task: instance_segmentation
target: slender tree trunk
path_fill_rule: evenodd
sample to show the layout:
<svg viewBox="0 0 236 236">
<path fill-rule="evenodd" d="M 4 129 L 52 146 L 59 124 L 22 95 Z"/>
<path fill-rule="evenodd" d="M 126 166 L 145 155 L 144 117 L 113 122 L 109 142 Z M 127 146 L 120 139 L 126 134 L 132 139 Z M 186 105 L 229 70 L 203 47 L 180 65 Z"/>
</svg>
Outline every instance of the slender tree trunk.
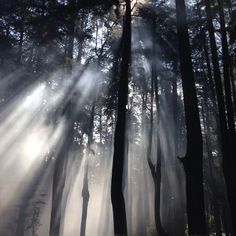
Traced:
<svg viewBox="0 0 236 236">
<path fill-rule="evenodd" d="M 222 51 L 223 67 L 224 81 L 226 108 L 227 112 L 227 116 L 229 131 L 229 140 L 233 140 L 233 144 L 235 144 L 235 128 L 234 117 L 233 106 L 231 90 L 230 79 L 230 58 L 229 54 L 227 38 L 225 24 L 224 14 L 222 2 L 221 0 L 218 0 L 219 9 L 221 32 Z"/>
<path fill-rule="evenodd" d="M 177 97 L 178 99 L 177 90 L 177 79 L 178 75 L 177 68 L 177 60 L 175 59 L 173 63 L 174 76 L 172 80 L 172 102 L 173 110 L 174 128 L 174 154 L 177 155 L 177 134 L 178 120 L 177 118 L 178 106 Z"/>
<path fill-rule="evenodd" d="M 219 63 L 218 59 L 216 42 L 214 34 L 214 29 L 211 16 L 212 14 L 210 6 L 209 0 L 205 0 L 207 19 L 207 23 L 209 35 L 211 51 L 213 68 L 214 79 L 215 83 L 216 91 L 216 95 L 218 106 L 219 114 L 219 118 L 221 134 L 222 152 L 223 156 L 227 153 L 226 148 L 227 133 L 226 116 L 224 101 L 223 90 L 221 79 L 221 77 Z"/>
<path fill-rule="evenodd" d="M 144 90 L 142 94 L 142 108 L 141 119 L 142 117 L 141 126 L 141 132 L 144 136 L 145 138 L 146 132 L 145 134 L 146 128 L 146 117 L 147 101 L 147 91 L 145 87 Z"/>
<path fill-rule="evenodd" d="M 152 69 L 151 80 L 151 118 L 150 122 L 151 122 L 149 137 L 148 159 L 148 163 L 151 170 L 155 188 L 155 219 L 156 229 L 157 231 L 159 236 L 166 236 L 168 235 L 165 231 L 162 225 L 161 220 L 161 210 L 160 206 L 161 200 L 161 155 L 160 136 L 160 132 L 157 131 L 157 152 L 156 163 L 154 166 L 151 160 L 152 138 L 153 132 L 153 107 L 154 89 L 155 91 L 156 105 L 157 115 L 156 113 L 157 119 L 157 127 L 160 128 L 158 124 L 159 124 L 159 104 L 158 93 L 157 74 L 156 61 L 155 59 L 156 55 L 155 36 L 155 32 L 153 32 L 152 41 L 152 56 L 151 60 L 152 66 L 151 64 Z M 153 29 L 155 29 L 155 19 L 153 22 Z"/>
<path fill-rule="evenodd" d="M 173 61 L 173 69 L 174 75 L 171 82 L 172 82 L 172 108 L 174 128 L 173 132 L 174 138 L 174 147 L 173 145 L 174 150 L 173 152 L 174 156 L 177 156 L 178 148 L 178 136 L 177 127 L 179 127 L 179 115 L 178 96 L 177 92 L 178 74 L 178 62 L 176 57 Z M 181 195 L 183 194 L 182 189 L 178 189 L 175 193 L 176 194 L 174 203 L 178 202 L 178 203 L 175 207 L 175 212 L 170 214 L 172 214 L 172 218 L 174 221 L 173 227 L 175 234 L 175 236 L 180 236 L 184 235 L 185 219 L 184 214 L 185 210 L 183 206 L 184 201 Z M 176 178 L 177 178 L 179 182 L 181 179 L 179 164 L 177 159 L 174 160 L 176 174 Z"/>
<path fill-rule="evenodd" d="M 199 18 L 201 24 L 200 29 L 199 28 L 200 32 L 202 41 L 202 47 L 203 47 L 206 64 L 207 74 L 208 79 L 207 80 L 207 85 L 209 85 L 209 87 L 208 87 L 211 94 L 210 94 L 211 96 L 214 108 L 215 109 L 217 109 L 216 96 L 214 88 L 215 88 L 214 82 L 213 79 L 212 71 L 209 54 L 208 50 L 207 41 L 203 26 L 202 25 L 204 25 L 204 20 L 203 22 L 201 11 L 200 5 L 201 4 L 197 3 L 197 7 Z M 218 121 L 218 118 L 219 120 L 218 115 L 215 111 L 215 114 L 217 118 Z"/>
<path fill-rule="evenodd" d="M 236 118 L 236 91 L 234 77 L 235 79 L 233 71 L 232 59 L 230 56 L 230 75 L 231 83 L 233 98 L 234 115 Z"/>
<path fill-rule="evenodd" d="M 85 171 L 83 185 L 82 193 L 81 193 L 83 200 L 82 208 L 81 225 L 80 232 L 80 236 L 85 236 L 86 229 L 87 213 L 88 206 L 89 200 L 90 195 L 88 185 L 88 164 L 89 160 L 88 159 L 91 151 L 93 155 L 95 155 L 94 151 L 91 148 L 91 146 L 93 142 L 93 137 L 94 123 L 95 109 L 96 95 L 95 97 L 92 106 L 90 114 L 90 117 L 88 126 L 88 134 L 87 151 L 87 155 L 84 157 L 86 158 L 85 163 Z"/>
<path fill-rule="evenodd" d="M 81 225 L 80 232 L 80 236 L 85 236 L 86 229 L 87 213 L 89 198 L 90 197 L 88 185 L 88 160 L 86 160 L 85 169 L 84 179 L 83 184 L 82 195 L 81 193 L 83 200 L 82 208 Z"/>
<path fill-rule="evenodd" d="M 118 96 L 118 109 L 116 126 L 115 130 L 114 147 L 113 164 L 112 169 L 111 192 L 111 198 L 113 210 L 114 224 L 114 229 L 115 235 L 127 235 L 127 224 L 126 218 L 125 203 L 123 193 L 122 181 L 123 175 L 123 167 L 126 147 L 125 149 L 125 135 L 126 125 L 126 108 L 128 97 L 128 86 L 129 68 L 131 53 L 131 9 L 130 0 L 126 0 L 126 10 L 124 23 L 123 28 L 122 43 L 122 52 L 121 67 L 119 87 Z"/>
<path fill-rule="evenodd" d="M 81 65 L 83 53 L 84 39 L 83 35 L 79 35 L 78 37 L 78 41 L 79 41 L 77 45 L 78 49 L 77 60 L 78 64 Z M 85 28 L 84 24 L 85 20 L 84 19 L 86 15 L 85 14 L 84 9 L 81 9 L 82 13 L 79 24 L 80 24 L 80 28 L 82 32 Z"/>
<path fill-rule="evenodd" d="M 155 205 L 154 203 L 155 209 L 155 219 L 156 229 L 158 233 L 159 236 L 168 236 L 163 227 L 161 221 L 161 208 L 160 210 L 161 204 L 160 206 L 161 200 L 161 154 L 160 137 L 160 133 L 157 132 L 157 158 L 155 166 L 151 161 L 152 138 L 153 133 L 153 106 L 152 104 L 151 106 L 151 123 L 149 137 L 148 159 L 148 163 L 151 171 L 154 183 L 155 191 Z M 157 80 L 157 76 L 156 72 L 155 63 L 153 62 L 152 83 L 151 88 L 152 86 L 151 93 L 151 103 L 153 104 L 153 100 L 154 94 L 153 87 L 155 87 L 156 102 L 156 106 L 157 112 L 159 109 L 158 91 Z M 157 117 L 157 123 L 159 123 L 158 120 L 159 120 Z M 154 82 L 155 79 L 155 84 Z"/>
<path fill-rule="evenodd" d="M 211 194 L 210 199 L 212 199 L 212 204 L 214 220 L 215 228 L 216 232 L 216 236 L 221 236 L 222 232 L 221 233 L 220 206 L 218 196 L 219 196 L 216 181 L 214 178 L 213 173 L 213 161 L 212 163 L 213 158 L 211 148 L 210 139 L 209 141 L 210 132 L 210 128 L 209 126 L 210 122 L 208 110 L 209 109 L 207 101 L 206 93 L 206 89 L 204 89 L 204 92 L 205 96 L 203 97 L 204 103 L 203 105 L 202 103 L 202 116 L 204 127 L 204 135 L 206 144 L 206 148 L 208 157 L 207 157 L 209 169 L 208 168 L 209 174 L 209 188 L 211 188 L 213 192 L 213 194 Z M 208 88 L 207 87 L 205 82 L 204 87 Z M 203 107 L 205 107 L 205 112 L 203 108 Z"/>
<path fill-rule="evenodd" d="M 66 177 L 67 162 L 69 149 L 72 143 L 73 139 L 73 126 L 70 118 L 66 126 L 68 126 L 65 132 L 64 133 L 65 137 L 63 141 L 61 146 L 61 150 L 60 150 L 56 160 L 53 174 L 53 178 L 52 199 L 52 206 L 51 213 L 50 230 L 49 235 L 52 236 L 56 236 L 60 235 L 60 228 L 63 209 L 62 204 L 62 198 L 65 185 Z M 67 109 L 69 109 L 68 113 L 67 113 L 71 118 L 71 104 L 69 104 Z"/>
<path fill-rule="evenodd" d="M 187 149 L 186 156 L 181 159 L 184 166 L 186 177 L 187 210 L 188 220 L 188 227 L 189 235 L 194 235 L 198 234 L 202 235 L 206 235 L 206 227 L 204 207 L 203 178 L 203 148 L 201 131 L 199 114 L 197 97 L 195 88 L 194 77 L 191 59 L 191 54 L 188 31 L 185 4 L 184 0 L 176 0 L 176 10 L 177 26 L 179 47 L 180 65 L 182 80 L 183 91 L 184 95 L 185 115 L 187 134 Z"/>
<path fill-rule="evenodd" d="M 222 51 L 223 67 L 224 81 L 226 108 L 227 112 L 228 128 L 229 153 L 230 159 L 232 160 L 230 164 L 234 167 L 230 167 L 232 173 L 228 173 L 229 169 L 228 164 L 224 164 L 223 167 L 226 179 L 226 184 L 228 192 L 228 196 L 230 207 L 231 213 L 232 223 L 234 234 L 236 234 L 236 200 L 235 202 L 236 196 L 236 176 L 235 172 L 236 166 L 236 159 L 235 161 L 236 155 L 235 146 L 236 142 L 235 127 L 235 123 L 231 90 L 230 79 L 230 59 L 226 32 L 223 5 L 222 1 L 218 0 L 220 20 L 221 31 Z"/>
</svg>

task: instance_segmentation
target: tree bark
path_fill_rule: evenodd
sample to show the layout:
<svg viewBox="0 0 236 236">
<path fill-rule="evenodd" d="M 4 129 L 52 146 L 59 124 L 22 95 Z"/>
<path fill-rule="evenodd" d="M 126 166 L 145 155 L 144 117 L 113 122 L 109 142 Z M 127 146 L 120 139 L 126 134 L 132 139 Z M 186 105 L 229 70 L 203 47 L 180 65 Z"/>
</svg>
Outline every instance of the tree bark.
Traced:
<svg viewBox="0 0 236 236">
<path fill-rule="evenodd" d="M 122 54 L 120 76 L 118 96 L 118 106 L 117 119 L 115 131 L 114 146 L 114 150 L 112 170 L 111 191 L 111 198 L 113 210 L 114 224 L 114 232 L 117 236 L 120 234 L 127 235 L 127 229 L 126 216 L 125 203 L 123 193 L 122 183 L 123 175 L 123 168 L 125 153 L 126 119 L 126 108 L 128 97 L 128 87 L 129 67 L 131 55 L 131 7 L 130 0 L 126 0 L 126 10 L 124 23 L 123 28 L 122 43 Z"/>
<path fill-rule="evenodd" d="M 208 167 L 208 172 L 209 172 L 208 176 L 209 180 L 208 180 L 210 191 L 212 190 L 213 194 L 209 193 L 211 202 L 208 204 L 211 204 L 213 209 L 214 223 L 216 232 L 216 236 L 220 236 L 222 235 L 221 228 L 221 221 L 220 206 L 218 195 L 219 197 L 216 180 L 214 178 L 213 171 L 213 157 L 211 147 L 210 136 L 211 134 L 209 125 L 210 123 L 209 115 L 208 110 L 210 109 L 207 102 L 206 89 L 207 89 L 206 82 L 203 86 L 203 90 L 204 96 L 203 95 L 202 113 L 202 117 L 204 129 L 204 135 L 207 153 Z M 205 113 L 207 114 L 205 116 L 204 112 Z"/>
<path fill-rule="evenodd" d="M 201 131 L 199 114 L 197 97 L 195 88 L 194 77 L 191 59 L 191 52 L 188 32 L 186 12 L 184 0 L 176 0 L 176 8 L 177 28 L 179 47 L 180 67 L 181 71 L 183 91 L 184 95 L 185 115 L 187 134 L 187 149 L 186 156 L 181 159 L 184 166 L 186 177 L 187 212 L 188 218 L 188 227 L 189 235 L 199 234 L 202 235 L 206 235 L 206 227 L 204 207 L 203 178 L 202 161 L 203 163 L 203 148 Z"/>
<path fill-rule="evenodd" d="M 233 140 L 233 145 L 235 142 L 235 128 L 234 117 L 233 106 L 231 90 L 230 79 L 230 58 L 229 54 L 227 38 L 225 24 L 225 19 L 223 7 L 222 2 L 221 0 L 218 0 L 219 10 L 220 19 L 220 23 L 221 29 L 220 28 L 221 36 L 222 49 L 223 69 L 224 78 L 225 98 L 226 104 L 227 116 L 229 131 L 229 140 Z"/>
<path fill-rule="evenodd" d="M 62 198 L 65 185 L 66 177 L 66 172 L 68 159 L 68 155 L 69 149 L 73 141 L 73 124 L 70 118 L 66 126 L 68 126 L 65 132 L 64 131 L 65 137 L 62 143 L 61 148 L 57 157 L 55 164 L 53 175 L 53 179 L 52 200 L 51 218 L 50 223 L 50 230 L 49 235 L 52 236 L 56 236 L 60 235 L 60 227 L 62 215 Z M 67 113 L 71 118 L 71 104 L 69 104 L 67 109 L 69 109 L 68 113 Z"/>
<path fill-rule="evenodd" d="M 81 193 L 83 200 L 82 208 L 81 225 L 80 232 L 80 236 L 85 236 L 86 229 L 87 213 L 89 198 L 90 197 L 88 185 L 88 160 L 86 160 L 85 169 L 84 179 L 83 184 L 82 195 Z"/>
<path fill-rule="evenodd" d="M 157 150 L 156 163 L 153 167 L 152 163 L 148 162 L 152 173 L 153 181 L 154 179 L 155 191 L 155 219 L 156 229 L 159 235 L 160 236 L 168 236 L 168 235 L 165 231 L 161 222 L 161 210 L 160 206 L 161 200 L 161 160 L 162 156 L 160 141 L 160 133 L 157 129 Z M 156 54 L 155 38 L 155 34 L 153 31 L 152 41 L 153 39 L 152 46 L 152 53 L 153 51 L 152 58 L 152 65 L 151 96 L 151 102 L 152 104 L 153 103 L 154 91 L 155 91 L 156 112 L 157 120 L 157 126 L 159 130 L 160 131 L 159 121 L 160 115 L 159 110 L 160 106 L 159 105 L 158 92 L 157 71 L 155 58 Z M 151 112 L 153 113 L 153 105 L 151 104 Z M 153 27 L 155 30 L 155 22 L 153 22 Z M 153 121 L 153 115 L 152 113 L 151 121 L 152 123 Z M 150 145 L 152 145 L 152 138 L 151 140 Z M 153 130 L 153 125 L 151 125 L 151 127 Z M 151 136 L 152 134 L 152 130 L 151 131 L 150 129 Z"/>
</svg>

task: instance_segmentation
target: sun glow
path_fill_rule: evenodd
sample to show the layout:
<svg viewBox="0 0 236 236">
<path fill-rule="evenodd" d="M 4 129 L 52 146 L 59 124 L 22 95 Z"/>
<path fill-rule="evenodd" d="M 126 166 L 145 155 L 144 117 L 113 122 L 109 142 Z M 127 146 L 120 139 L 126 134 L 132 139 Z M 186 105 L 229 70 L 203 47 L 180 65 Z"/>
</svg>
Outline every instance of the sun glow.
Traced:
<svg viewBox="0 0 236 236">
<path fill-rule="evenodd" d="M 34 133 L 29 134 L 26 139 L 23 146 L 23 151 L 26 156 L 31 159 L 34 159 L 42 154 L 44 146 L 44 139 L 41 138 L 39 134 L 39 133 L 34 132 Z"/>
</svg>

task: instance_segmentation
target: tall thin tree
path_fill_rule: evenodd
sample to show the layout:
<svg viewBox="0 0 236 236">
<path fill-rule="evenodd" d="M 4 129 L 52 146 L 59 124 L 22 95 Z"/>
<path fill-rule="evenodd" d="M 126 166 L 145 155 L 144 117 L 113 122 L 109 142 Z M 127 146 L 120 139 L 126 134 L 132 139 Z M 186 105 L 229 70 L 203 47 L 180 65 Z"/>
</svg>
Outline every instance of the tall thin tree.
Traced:
<svg viewBox="0 0 236 236">
<path fill-rule="evenodd" d="M 125 203 L 123 193 L 123 169 L 125 153 L 126 119 L 126 108 L 128 97 L 128 86 L 129 70 L 131 54 L 131 5 L 130 0 L 126 0 L 126 8 L 125 17 L 123 25 L 122 44 L 121 66 L 120 71 L 120 77 L 118 95 L 118 106 L 117 119 L 115 131 L 114 146 L 114 150 L 112 171 L 111 190 L 111 198 L 113 210 L 114 224 L 114 229 L 115 235 L 127 235 L 127 227 L 126 218 Z"/>
<path fill-rule="evenodd" d="M 206 226 L 204 208 L 203 179 L 203 169 L 202 165 L 203 159 L 203 149 L 201 129 L 196 91 L 194 79 L 194 76 L 191 58 L 191 52 L 188 31 L 186 11 L 184 0 L 176 0 L 176 10 L 177 28 L 179 49 L 180 65 L 184 98 L 185 115 L 187 136 L 187 149 L 185 157 L 181 158 L 184 166 L 186 177 L 187 212 L 188 218 L 188 230 L 190 235 L 194 235 L 198 234 L 202 235 L 206 235 Z"/>
</svg>

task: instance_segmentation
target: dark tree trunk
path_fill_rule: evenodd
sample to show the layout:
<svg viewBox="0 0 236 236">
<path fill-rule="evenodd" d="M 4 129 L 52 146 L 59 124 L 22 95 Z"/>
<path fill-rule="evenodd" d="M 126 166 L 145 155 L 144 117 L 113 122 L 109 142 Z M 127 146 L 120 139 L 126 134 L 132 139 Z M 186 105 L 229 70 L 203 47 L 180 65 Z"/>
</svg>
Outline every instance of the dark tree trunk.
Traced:
<svg viewBox="0 0 236 236">
<path fill-rule="evenodd" d="M 71 14 L 69 23 L 68 28 L 68 34 L 67 51 L 67 60 L 66 62 L 69 69 L 70 71 L 72 68 L 72 64 L 74 48 L 75 29 L 76 11 L 76 0 L 70 0 L 69 3 L 70 8 L 71 10 Z"/>
<path fill-rule="evenodd" d="M 177 87 L 178 83 L 178 62 L 176 57 L 173 61 L 173 69 L 174 75 L 171 81 L 172 83 L 172 108 L 174 128 L 173 132 L 174 138 L 174 147 L 173 145 L 174 150 L 173 152 L 174 156 L 177 156 L 178 148 L 178 134 L 177 130 L 180 124 L 179 119 L 179 112 Z M 172 214 L 173 223 L 174 221 L 173 227 L 175 234 L 175 236 L 180 236 L 184 235 L 185 227 L 185 210 L 183 206 L 184 200 L 182 196 L 184 194 L 181 188 L 179 188 L 174 194 L 177 196 L 175 198 L 178 203 L 175 207 L 175 212 L 170 214 Z M 179 167 L 179 164 L 177 159 L 174 160 L 175 165 L 176 177 L 179 181 L 182 179 L 180 174 L 181 174 Z"/>
<path fill-rule="evenodd" d="M 214 79 L 215 83 L 216 91 L 216 96 L 218 105 L 219 115 L 220 129 L 221 133 L 222 151 L 223 157 L 225 152 L 226 154 L 227 152 L 225 147 L 227 137 L 227 133 L 226 116 L 224 101 L 223 90 L 221 79 L 219 63 L 218 59 L 216 42 L 214 34 L 214 29 L 211 14 L 212 16 L 209 0 L 205 0 L 207 19 L 207 23 L 209 35 L 211 51 L 213 68 Z"/>
<path fill-rule="evenodd" d="M 86 230 L 87 213 L 89 200 L 90 195 L 88 185 L 88 160 L 90 153 L 90 151 L 93 155 L 95 154 L 93 150 L 92 151 L 91 146 L 93 142 L 93 137 L 94 123 L 95 109 L 95 105 L 96 99 L 94 98 L 90 114 L 89 124 L 88 125 L 88 135 L 87 150 L 87 154 L 85 158 L 87 158 L 85 161 L 85 171 L 83 185 L 82 193 L 81 193 L 83 200 L 82 208 L 81 225 L 80 232 L 80 236 L 85 236 Z"/>
<path fill-rule="evenodd" d="M 210 200 L 212 200 L 212 205 L 213 211 L 214 221 L 216 236 L 220 236 L 222 235 L 221 228 L 221 220 L 220 207 L 219 200 L 218 195 L 219 197 L 216 180 L 214 178 L 213 171 L 213 161 L 212 163 L 213 158 L 209 136 L 210 136 L 210 130 L 209 123 L 210 125 L 209 113 L 208 113 L 210 108 L 208 106 L 206 94 L 207 94 L 206 89 L 203 90 L 204 94 L 204 98 L 203 96 L 204 103 L 202 104 L 202 117 L 204 128 L 204 136 L 206 145 L 208 165 L 209 178 L 208 183 L 209 181 L 209 188 L 212 189 L 213 194 L 210 193 Z M 207 88 L 206 83 L 205 83 L 203 88 Z"/>
<path fill-rule="evenodd" d="M 55 163 L 54 171 L 53 176 L 52 199 L 51 219 L 50 224 L 50 231 L 49 235 L 52 236 L 56 236 L 60 235 L 60 227 L 62 215 L 62 200 L 63 192 L 65 185 L 66 178 L 67 160 L 68 156 L 69 148 L 72 142 L 73 132 L 73 128 L 72 124 L 68 121 L 68 126 L 66 131 L 65 132 L 65 137 Z"/>
<path fill-rule="evenodd" d="M 234 115 L 235 117 L 236 115 L 236 91 L 234 79 L 235 78 L 234 75 L 233 70 L 232 59 L 230 56 L 230 75 L 231 83 L 233 98 Z"/>
<path fill-rule="evenodd" d="M 155 219 L 156 229 L 159 236 L 168 236 L 163 227 L 161 221 L 161 213 L 160 209 L 161 197 L 161 149 L 159 135 L 160 135 L 158 132 L 157 143 L 157 160 L 155 165 L 152 163 L 151 158 L 152 143 L 153 129 L 153 110 L 154 84 L 154 78 L 156 78 L 156 73 L 154 73 L 156 72 L 152 73 L 151 96 L 151 108 L 150 125 L 149 136 L 148 140 L 147 157 L 148 162 L 151 172 L 154 183 L 155 191 L 155 202 L 154 207 Z M 158 104 L 159 104 L 157 96 L 158 96 L 157 90 L 157 83 L 155 83 L 156 105 L 158 111 L 159 107 Z"/>
<path fill-rule="evenodd" d="M 161 155 L 159 139 L 158 137 L 158 141 L 157 150 L 158 148 L 157 155 L 157 163 L 154 165 L 151 160 L 152 139 L 153 121 L 151 117 L 151 119 L 151 124 L 149 132 L 148 147 L 147 152 L 147 156 L 148 162 L 151 172 L 154 183 L 155 192 L 154 190 L 155 196 L 154 210 L 155 218 L 155 223 L 157 232 L 159 236 L 166 236 L 168 235 L 164 230 L 161 221 L 160 207 L 161 193 Z M 150 108 L 153 109 L 153 108 L 154 107 Z"/>
<path fill-rule="evenodd" d="M 125 203 L 123 193 L 122 183 L 123 173 L 123 167 L 126 147 L 125 149 L 125 135 L 126 125 L 126 108 L 128 96 L 128 86 L 129 68 L 131 53 L 131 11 L 130 0 L 126 0 L 126 10 L 124 23 L 123 27 L 122 44 L 122 53 L 121 66 L 119 86 L 118 97 L 118 109 L 116 126 L 115 130 L 114 147 L 113 164 L 112 169 L 111 192 L 111 198 L 113 210 L 114 224 L 114 233 L 117 235 L 126 235 L 127 233 L 126 213 L 125 208 Z"/>
<path fill-rule="evenodd" d="M 230 77 L 230 59 L 226 32 L 224 15 L 223 4 L 221 0 L 218 0 L 220 20 L 221 32 L 222 49 L 223 69 L 224 79 L 225 97 L 227 114 L 228 126 L 228 142 L 229 148 L 228 146 L 230 162 L 223 160 L 223 169 L 225 177 L 229 202 L 231 214 L 233 230 L 233 233 L 236 234 L 236 200 L 235 202 L 236 196 L 236 176 L 235 171 L 236 167 L 236 163 L 235 156 L 236 158 L 235 146 L 236 142 L 235 129 L 235 122 L 234 117 L 233 104 L 231 92 Z"/>
<path fill-rule="evenodd" d="M 191 59 L 191 55 L 188 31 L 185 4 L 184 0 L 176 0 L 176 10 L 177 26 L 179 47 L 180 65 L 182 79 L 182 83 L 184 96 L 185 114 L 187 134 L 187 149 L 186 156 L 181 159 L 184 166 L 186 177 L 187 210 L 188 220 L 188 227 L 189 235 L 199 234 L 204 235 L 206 234 L 206 227 L 204 207 L 203 178 L 203 168 L 202 164 L 203 158 L 203 148 L 201 131 L 198 104 L 194 81 L 194 77 Z"/>
<path fill-rule="evenodd" d="M 146 117 L 147 103 L 147 91 L 145 87 L 144 90 L 142 94 L 142 111 L 141 115 L 142 119 L 141 126 L 141 133 L 144 134 L 145 134 L 146 121 Z"/>
<path fill-rule="evenodd" d="M 206 63 L 207 77 L 207 82 L 208 88 L 210 92 L 210 96 L 211 96 L 214 108 L 215 114 L 217 118 L 217 122 L 219 119 L 218 114 L 216 111 L 217 107 L 215 90 L 214 89 L 215 87 L 213 79 L 212 71 L 209 54 L 208 50 L 207 41 L 206 35 L 204 31 L 205 29 L 203 28 L 204 22 L 202 18 L 201 10 L 200 5 L 198 2 L 197 5 L 198 14 L 201 25 L 199 31 L 200 29 L 200 34 L 202 41 L 202 46 Z M 207 89 L 206 92 L 208 91 Z"/>
<path fill-rule="evenodd" d="M 56 113 L 59 112 L 59 114 L 54 114 L 57 116 L 62 116 L 66 121 L 66 127 L 64 133 L 64 137 L 62 141 L 61 140 L 61 145 L 55 163 L 54 171 L 53 176 L 52 202 L 51 218 L 50 225 L 50 236 L 58 236 L 60 231 L 60 226 L 61 220 L 63 216 L 62 213 L 63 213 L 62 198 L 65 185 L 67 167 L 68 163 L 69 151 L 70 148 L 73 143 L 74 123 L 75 119 L 78 115 L 74 109 L 73 111 L 75 100 L 74 102 L 72 98 L 74 97 L 73 90 L 73 85 L 77 82 L 75 81 L 69 88 L 65 97 L 68 97 L 68 100 L 65 105 L 60 108 Z"/>
<path fill-rule="evenodd" d="M 178 65 L 177 63 L 177 59 L 175 59 L 173 63 L 174 77 L 173 75 L 172 82 L 172 102 L 173 110 L 174 128 L 174 154 L 177 155 L 177 134 L 178 120 L 177 116 L 178 108 L 178 104 L 177 100 L 178 96 L 177 91 L 177 83 L 178 73 L 177 69 Z"/>
<path fill-rule="evenodd" d="M 224 78 L 225 98 L 226 104 L 227 116 L 229 131 L 229 140 L 233 140 L 233 145 L 235 142 L 235 128 L 234 117 L 233 106 L 231 90 L 230 79 L 230 58 L 229 54 L 227 38 L 225 24 L 224 14 L 222 2 L 221 0 L 218 0 L 219 9 L 220 21 L 221 31 L 220 29 L 221 35 L 222 49 L 223 69 Z"/>
<path fill-rule="evenodd" d="M 82 195 L 83 201 L 82 208 L 81 225 L 80 232 L 80 236 L 85 236 L 86 229 L 87 213 L 89 198 L 90 197 L 88 185 L 88 164 L 86 160 L 85 171 L 83 184 Z"/>
<path fill-rule="evenodd" d="M 149 145 L 147 159 L 148 157 L 148 162 L 152 175 L 154 183 L 155 191 L 155 205 L 154 203 L 155 209 L 154 207 L 155 213 L 155 219 L 156 229 L 158 233 L 159 236 L 166 236 L 168 235 L 165 231 L 162 225 L 161 220 L 161 211 L 160 207 L 161 199 L 161 155 L 160 136 L 160 132 L 157 131 L 157 152 L 156 163 L 154 166 L 151 160 L 152 139 L 153 131 L 153 109 L 154 91 L 155 89 L 156 107 L 157 113 L 156 111 L 157 121 L 157 127 L 160 128 L 158 124 L 159 124 L 159 107 L 158 91 L 157 76 L 156 59 L 155 61 L 156 55 L 155 36 L 155 32 L 153 32 L 152 41 L 152 48 L 151 69 L 151 118 L 150 122 L 151 122 L 149 134 L 149 138 L 148 145 Z M 155 29 L 155 19 L 153 22 L 153 29 Z"/>
</svg>

